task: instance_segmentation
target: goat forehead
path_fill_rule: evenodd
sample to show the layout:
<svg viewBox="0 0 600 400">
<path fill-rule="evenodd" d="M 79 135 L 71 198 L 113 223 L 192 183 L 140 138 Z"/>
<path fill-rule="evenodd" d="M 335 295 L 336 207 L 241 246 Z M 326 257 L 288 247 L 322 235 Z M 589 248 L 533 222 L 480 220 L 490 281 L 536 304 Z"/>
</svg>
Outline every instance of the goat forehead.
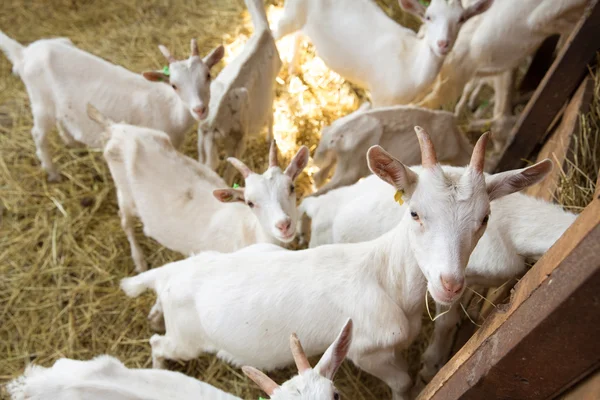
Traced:
<svg viewBox="0 0 600 400">
<path fill-rule="evenodd" d="M 433 0 L 428 8 L 429 13 L 442 14 L 449 16 L 454 16 L 459 17 L 463 10 L 462 6 L 459 0 Z"/>
<path fill-rule="evenodd" d="M 247 196 L 255 196 L 265 200 L 270 198 L 277 200 L 281 193 L 287 193 L 287 188 L 289 183 L 289 178 L 281 172 L 282 171 L 278 168 L 273 167 L 268 169 L 264 174 L 260 175 L 256 174 L 252 174 L 246 178 L 246 192 Z"/>
<path fill-rule="evenodd" d="M 413 197 L 413 202 L 418 203 L 422 212 L 426 210 L 428 214 L 444 216 L 442 215 L 464 217 L 471 213 L 485 212 L 484 209 L 489 208 L 489 200 L 485 187 L 484 180 L 478 177 L 473 175 L 471 171 L 467 169 L 464 173 L 458 173 L 458 171 L 445 172 L 440 169 L 434 170 L 425 170 L 419 176 L 419 185 Z"/>
<path fill-rule="evenodd" d="M 170 69 L 171 73 L 177 75 L 181 76 L 194 77 L 198 74 L 198 72 L 204 68 L 204 65 L 195 57 L 193 57 L 188 59 L 180 61 L 174 62 L 176 63 L 171 64 Z"/>
<path fill-rule="evenodd" d="M 333 394 L 335 389 L 332 382 L 321 375 L 313 369 L 309 369 L 301 375 L 298 375 L 286 382 L 281 387 L 283 392 L 286 394 L 285 399 L 299 399 L 308 400 L 329 398 L 333 398 Z"/>
</svg>

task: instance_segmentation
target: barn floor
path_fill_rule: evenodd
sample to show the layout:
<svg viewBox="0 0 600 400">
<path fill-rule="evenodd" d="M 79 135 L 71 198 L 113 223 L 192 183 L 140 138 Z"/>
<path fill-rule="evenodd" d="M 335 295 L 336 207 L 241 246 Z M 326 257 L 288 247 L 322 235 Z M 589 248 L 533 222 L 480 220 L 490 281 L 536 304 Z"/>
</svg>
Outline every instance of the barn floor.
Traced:
<svg viewBox="0 0 600 400">
<path fill-rule="evenodd" d="M 21 81 L 10 73 L 12 67 L 4 56 L 0 56 L 0 229 L 0 385 L 20 374 L 30 360 L 47 367 L 60 357 L 88 359 L 100 354 L 114 355 L 131 367 L 150 367 L 149 329 L 146 316 L 154 299 L 151 293 L 131 300 L 119 290 L 118 281 L 135 273 L 129 247 L 118 218 L 114 185 L 100 150 L 64 147 L 55 134 L 51 141 L 54 157 L 63 177 L 63 182 L 49 184 L 38 163 L 30 133 L 32 125 L 28 98 Z M 68 36 L 79 47 L 135 71 L 162 68 L 165 62 L 156 46 L 160 43 L 167 45 L 176 57 L 188 56 L 190 39 L 196 36 L 202 55 L 222 42 L 227 46 L 226 60 L 233 57 L 253 30 L 242 0 L 167 0 L 104 2 L 85 0 L 53 0 L 50 5 L 44 0 L 4 0 L 0 17 L 0 30 L 23 43 L 54 36 Z M 300 76 L 289 77 L 284 63 L 277 87 L 275 136 L 285 159 L 289 160 L 299 146 L 306 143 L 312 151 L 317 146 L 321 127 L 355 109 L 365 97 L 363 93 L 327 69 L 308 46 L 303 52 L 305 58 Z M 170 366 L 246 399 L 256 399 L 261 393 L 239 370 L 219 361 L 211 354 L 189 363 Z M 379 399 L 389 397 L 386 385 L 345 363 L 335 381 L 345 399 Z M 145 237 L 138 228 L 138 238 L 152 268 L 182 258 Z M 266 166 L 268 147 L 262 138 L 252 143 L 243 160 L 252 168 L 261 172 Z M 196 132 L 192 128 L 182 151 L 196 158 Z M 310 191 L 312 169 L 309 164 L 308 172 L 301 176 L 300 194 Z M 292 368 L 269 374 L 279 383 L 296 373 Z M 418 368 L 418 351 L 423 341 L 408 353 L 413 372 Z M 399 19 L 403 17 L 392 0 L 386 0 L 384 9 Z M 291 42 L 285 38 L 279 44 L 284 60 Z M 280 8 L 271 4 L 268 9 L 270 18 L 276 18 Z M 567 205 L 576 206 L 584 200 L 576 200 Z"/>
</svg>

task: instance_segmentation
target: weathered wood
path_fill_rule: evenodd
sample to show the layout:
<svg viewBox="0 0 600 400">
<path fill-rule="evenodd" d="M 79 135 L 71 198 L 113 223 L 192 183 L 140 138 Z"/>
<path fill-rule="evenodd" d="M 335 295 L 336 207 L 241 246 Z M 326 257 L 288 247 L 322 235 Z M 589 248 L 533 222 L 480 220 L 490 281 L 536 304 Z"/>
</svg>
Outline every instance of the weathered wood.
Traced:
<svg viewBox="0 0 600 400">
<path fill-rule="evenodd" d="M 588 76 L 584 80 L 571 100 L 565 110 L 560 124 L 550 136 L 538 155 L 536 163 L 548 157 L 555 163 L 554 169 L 544 181 L 527 189 L 526 194 L 548 201 L 553 200 L 565 162 L 568 158 L 571 150 L 572 138 L 580 132 L 580 114 L 588 112 L 593 97 L 594 81 Z M 480 306 L 480 320 L 485 320 L 490 313 L 495 309 L 494 305 L 503 303 L 509 296 L 510 291 L 516 282 L 512 280 L 499 288 L 489 288 L 485 294 L 487 301 L 483 301 L 477 296 L 470 301 L 470 307 L 476 307 L 476 301 Z M 476 326 L 463 318 L 463 322 L 457 331 L 451 353 L 452 356 L 463 347 L 476 330 Z"/>
<path fill-rule="evenodd" d="M 600 369 L 594 373 L 580 382 L 571 390 L 563 396 L 560 397 L 560 400 L 597 400 L 600 396 Z"/>
<path fill-rule="evenodd" d="M 558 186 L 560 176 L 563 171 L 564 165 L 570 154 L 572 147 L 572 138 L 580 132 L 580 114 L 588 112 L 593 97 L 594 85 L 593 79 L 586 77 L 571 100 L 564 113 L 560 124 L 555 131 L 546 142 L 539 153 L 537 160 L 539 161 L 545 158 L 550 158 L 555 164 L 554 169 L 544 181 L 537 185 L 531 187 L 526 191 L 529 195 L 550 201 L 552 200 Z"/>
<path fill-rule="evenodd" d="M 544 40 L 536 52 L 528 69 L 519 86 L 519 92 L 524 93 L 534 91 L 538 86 L 549 69 L 554 59 L 554 55 L 560 36 L 561 35 L 552 35 Z"/>
<path fill-rule="evenodd" d="M 595 56 L 596 52 L 600 47 L 600 6 L 598 0 L 592 0 L 553 64 L 521 114 L 511 133 L 512 140 L 505 151 L 496 167 L 497 172 L 521 167 L 525 161 L 544 137 L 551 122 L 557 113 L 578 86 L 587 70 L 587 65 Z"/>
<path fill-rule="evenodd" d="M 455 356 L 448 362 L 419 396 L 418 400 L 520 399 L 518 400 L 554 398 L 564 389 L 600 365 L 600 281 L 600 200 L 597 196 L 581 214 L 575 222 L 556 243 L 517 284 L 510 303 L 501 307 L 488 318 L 483 326 Z"/>
</svg>

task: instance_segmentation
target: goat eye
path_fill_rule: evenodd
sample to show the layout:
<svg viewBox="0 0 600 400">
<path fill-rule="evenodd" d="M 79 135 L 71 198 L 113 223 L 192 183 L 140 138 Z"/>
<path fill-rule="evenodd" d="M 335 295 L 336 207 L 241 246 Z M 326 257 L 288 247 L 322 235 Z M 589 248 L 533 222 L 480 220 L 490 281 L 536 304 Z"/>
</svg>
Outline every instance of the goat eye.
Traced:
<svg viewBox="0 0 600 400">
<path fill-rule="evenodd" d="M 431 21 L 431 17 L 428 15 L 425 16 L 426 21 Z"/>
<path fill-rule="evenodd" d="M 418 221 L 420 219 L 418 214 L 416 212 L 412 211 L 410 213 L 412 218 L 416 221 Z"/>
<path fill-rule="evenodd" d="M 211 78 L 211 77 L 210 73 L 207 73 L 206 78 L 208 80 L 212 79 Z"/>
<path fill-rule="evenodd" d="M 247 204 L 250 208 L 254 208 L 255 204 L 253 202 L 249 201 L 248 200 Z"/>
<path fill-rule="evenodd" d="M 339 393 L 335 392 L 337 393 L 334 393 L 333 399 L 335 400 L 339 400 L 340 398 L 340 397 Z"/>
<path fill-rule="evenodd" d="M 482 225 L 486 225 L 487 224 L 489 219 L 489 215 L 487 215 L 483 218 L 482 223 Z"/>
<path fill-rule="evenodd" d="M 177 90 L 177 86 L 173 84 L 170 86 L 175 90 Z"/>
<path fill-rule="evenodd" d="M 295 189 L 295 187 L 292 183 L 292 185 L 290 185 L 290 194 L 294 193 Z"/>
</svg>

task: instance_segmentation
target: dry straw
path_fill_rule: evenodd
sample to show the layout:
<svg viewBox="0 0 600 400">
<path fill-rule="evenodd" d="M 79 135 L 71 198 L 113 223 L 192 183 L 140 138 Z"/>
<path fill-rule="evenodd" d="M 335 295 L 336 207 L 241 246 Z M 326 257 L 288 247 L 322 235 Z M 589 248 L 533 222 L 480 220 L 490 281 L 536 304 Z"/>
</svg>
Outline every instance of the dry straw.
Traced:
<svg viewBox="0 0 600 400">
<path fill-rule="evenodd" d="M 10 74 L 11 67 L 5 57 L 0 57 L 0 214 L 3 218 L 0 224 L 0 384 L 19 374 L 30 360 L 48 367 L 59 357 L 86 359 L 105 353 L 116 356 L 132 367 L 150 367 L 148 339 L 151 335 L 146 318 L 154 297 L 150 294 L 130 300 L 118 289 L 119 279 L 134 274 L 128 243 L 120 226 L 113 183 L 100 151 L 82 148 L 66 149 L 54 134 L 51 141 L 55 161 L 62 171 L 63 183 L 48 184 L 36 158 L 30 132 L 32 125 L 28 99 L 22 81 Z M 0 16 L 0 29 L 25 44 L 43 37 L 68 36 L 78 46 L 134 71 L 163 67 L 164 61 L 156 46 L 163 42 L 176 55 L 187 55 L 190 37 L 196 37 L 203 55 L 222 42 L 228 47 L 227 59 L 239 50 L 252 31 L 242 0 L 125 0 L 117 2 L 81 0 L 3 0 Z M 288 161 L 300 145 L 305 144 L 314 151 L 323 126 L 355 109 L 365 98 L 364 93 L 328 70 L 309 47 L 304 47 L 302 74 L 291 78 L 284 69 L 278 79 L 275 136 L 280 144 L 283 158 Z M 244 398 L 255 399 L 262 393 L 238 370 L 206 354 L 192 362 L 170 366 Z M 384 384 L 346 363 L 335 382 L 347 399 L 376 399 L 388 397 L 388 389 Z M 152 267 L 182 258 L 142 235 L 138 226 L 138 238 Z M 263 139 L 252 142 L 243 160 L 252 168 L 262 171 L 267 165 L 268 144 Z M 384 9 L 404 23 L 415 23 L 400 13 L 395 0 L 384 0 Z M 418 368 L 418 354 L 425 338 L 422 334 L 420 344 L 408 353 L 413 374 Z M 195 158 L 196 136 L 192 129 L 182 149 Z M 311 180 L 310 173 L 301 175 L 300 194 L 310 191 Z M 598 107 L 596 103 L 596 113 L 587 118 L 598 142 Z M 293 368 L 270 374 L 280 383 L 294 374 Z M 270 5 L 269 14 L 274 17 L 280 9 Z M 573 183 L 571 197 L 575 196 L 580 185 Z M 288 44 L 282 44 L 283 57 Z"/>
</svg>

